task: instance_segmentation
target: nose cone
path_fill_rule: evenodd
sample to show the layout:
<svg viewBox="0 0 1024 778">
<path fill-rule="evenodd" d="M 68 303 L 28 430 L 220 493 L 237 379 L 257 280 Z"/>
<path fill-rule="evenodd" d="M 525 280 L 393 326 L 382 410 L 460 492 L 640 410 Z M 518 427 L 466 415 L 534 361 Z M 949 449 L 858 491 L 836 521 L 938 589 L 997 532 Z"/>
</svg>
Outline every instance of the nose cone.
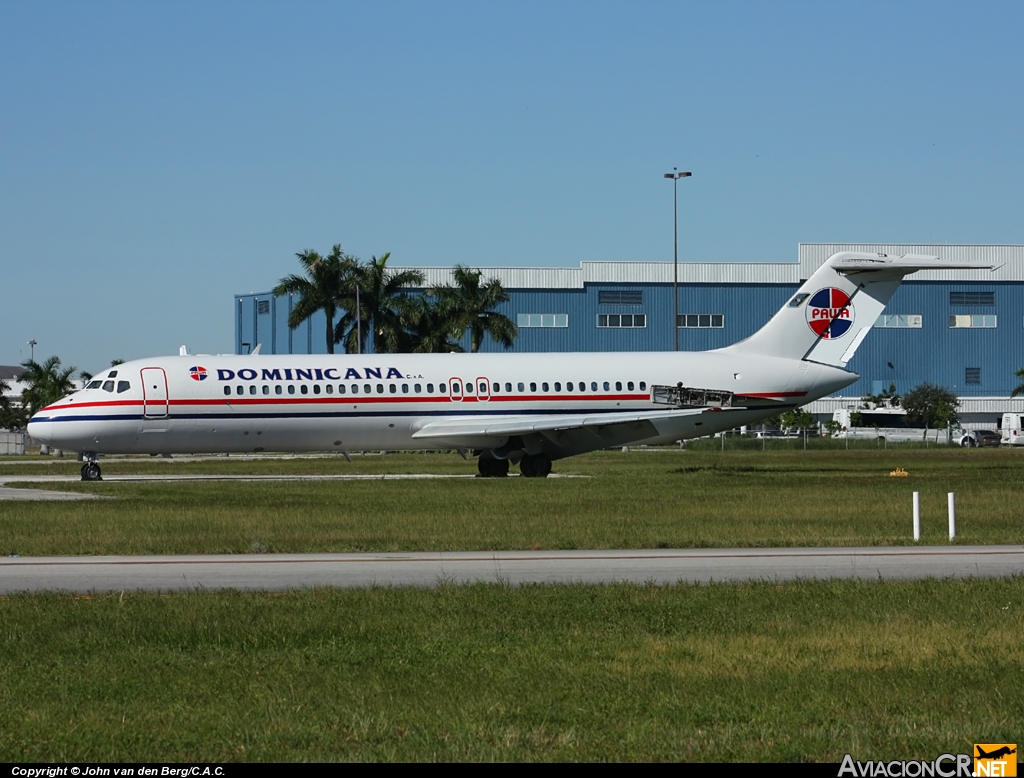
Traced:
<svg viewBox="0 0 1024 778">
<path fill-rule="evenodd" d="M 54 422 L 45 417 L 41 414 L 37 414 L 30 419 L 27 428 L 28 434 L 34 440 L 42 444 L 49 444 L 53 443 L 53 432 Z"/>
</svg>

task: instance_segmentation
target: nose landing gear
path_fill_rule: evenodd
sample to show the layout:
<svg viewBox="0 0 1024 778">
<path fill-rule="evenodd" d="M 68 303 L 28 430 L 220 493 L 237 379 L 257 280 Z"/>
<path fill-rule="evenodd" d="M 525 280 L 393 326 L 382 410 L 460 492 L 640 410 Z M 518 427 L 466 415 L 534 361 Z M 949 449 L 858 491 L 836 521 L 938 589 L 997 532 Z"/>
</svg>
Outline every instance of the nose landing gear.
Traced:
<svg viewBox="0 0 1024 778">
<path fill-rule="evenodd" d="M 102 480 L 101 469 L 96 459 L 96 454 L 84 453 L 85 464 L 81 467 L 81 477 L 82 481 L 97 481 Z"/>
</svg>

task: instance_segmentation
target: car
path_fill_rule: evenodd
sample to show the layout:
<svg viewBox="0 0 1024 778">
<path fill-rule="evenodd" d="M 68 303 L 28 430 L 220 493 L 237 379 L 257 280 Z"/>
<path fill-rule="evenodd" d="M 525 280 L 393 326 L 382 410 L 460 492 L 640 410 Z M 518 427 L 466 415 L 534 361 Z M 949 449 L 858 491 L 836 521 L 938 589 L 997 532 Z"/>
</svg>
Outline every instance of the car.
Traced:
<svg viewBox="0 0 1024 778">
<path fill-rule="evenodd" d="M 991 430 L 972 430 L 964 432 L 959 442 L 962 447 L 982 447 L 999 446 L 1001 441 L 1001 436 L 999 432 Z"/>
</svg>

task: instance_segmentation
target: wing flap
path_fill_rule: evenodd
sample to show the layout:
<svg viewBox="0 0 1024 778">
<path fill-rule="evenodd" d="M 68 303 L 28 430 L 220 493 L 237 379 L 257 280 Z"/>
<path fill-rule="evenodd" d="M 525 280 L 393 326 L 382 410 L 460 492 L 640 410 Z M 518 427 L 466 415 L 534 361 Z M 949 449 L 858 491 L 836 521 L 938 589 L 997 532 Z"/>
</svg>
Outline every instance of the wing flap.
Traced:
<svg viewBox="0 0 1024 778">
<path fill-rule="evenodd" d="M 536 433 L 555 433 L 569 430 L 584 429 L 599 432 L 600 428 L 615 425 L 646 423 L 689 416 L 699 415 L 704 412 L 703 408 L 640 411 L 600 414 L 576 414 L 533 416 L 524 415 L 466 419 L 456 418 L 441 419 L 428 422 L 412 434 L 413 439 L 456 439 L 462 437 L 492 437 L 499 438 Z"/>
</svg>

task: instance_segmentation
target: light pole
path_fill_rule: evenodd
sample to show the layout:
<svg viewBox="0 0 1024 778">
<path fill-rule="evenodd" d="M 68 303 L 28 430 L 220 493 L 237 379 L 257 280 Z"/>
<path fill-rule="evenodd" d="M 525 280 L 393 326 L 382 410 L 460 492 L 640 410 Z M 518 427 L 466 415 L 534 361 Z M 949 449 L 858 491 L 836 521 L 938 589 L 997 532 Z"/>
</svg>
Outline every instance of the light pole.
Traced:
<svg viewBox="0 0 1024 778">
<path fill-rule="evenodd" d="M 31 354 L 30 358 L 34 363 L 34 347 L 38 342 L 34 339 L 30 339 L 27 343 L 31 348 Z"/>
<path fill-rule="evenodd" d="M 692 172 L 677 172 L 677 168 L 673 167 L 673 172 L 664 174 L 664 178 L 673 179 L 674 203 L 674 265 L 673 288 L 673 312 L 674 350 L 679 351 L 678 336 L 678 218 L 677 195 L 677 183 L 679 178 L 692 176 Z"/>
</svg>

